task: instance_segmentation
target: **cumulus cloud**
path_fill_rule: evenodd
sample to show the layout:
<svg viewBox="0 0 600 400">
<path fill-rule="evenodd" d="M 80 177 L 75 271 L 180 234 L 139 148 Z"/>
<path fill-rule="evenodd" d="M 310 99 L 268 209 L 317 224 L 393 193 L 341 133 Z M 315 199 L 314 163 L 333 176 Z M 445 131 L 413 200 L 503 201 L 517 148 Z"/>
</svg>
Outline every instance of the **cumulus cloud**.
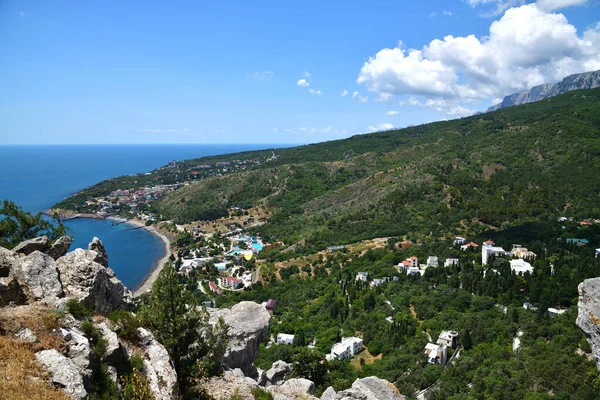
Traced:
<svg viewBox="0 0 600 400">
<path fill-rule="evenodd" d="M 393 95 L 389 93 L 383 92 L 384 93 L 380 93 L 378 98 L 377 98 L 373 101 L 380 103 L 390 103 L 393 101 L 394 97 Z"/>
<path fill-rule="evenodd" d="M 310 83 L 305 79 L 303 78 L 297 81 L 297 85 L 301 87 L 306 87 L 310 86 Z"/>
<path fill-rule="evenodd" d="M 347 90 L 343 90 L 340 94 L 341 97 L 343 97 L 347 96 L 348 92 Z"/>
<path fill-rule="evenodd" d="M 370 132 L 384 131 L 394 129 L 394 125 L 389 123 L 379 123 L 381 124 L 373 125 L 369 125 L 367 129 Z"/>
<path fill-rule="evenodd" d="M 274 72 L 270 71 L 265 71 L 261 72 L 255 72 L 248 74 L 248 77 L 254 80 L 261 81 L 265 81 L 271 79 L 271 78 L 274 74 Z"/>
<path fill-rule="evenodd" d="M 440 17 L 449 17 L 453 15 L 454 14 L 450 11 L 445 10 L 440 13 L 434 12 L 433 12 L 429 14 L 429 18 Z"/>
<path fill-rule="evenodd" d="M 489 36 L 481 38 L 471 35 L 463 37 L 446 36 L 442 39 L 435 39 L 420 49 L 406 49 L 401 42 L 396 48 L 384 48 L 363 64 L 356 82 L 376 94 L 406 95 L 444 101 L 444 111 L 456 115 L 467 114 L 466 108 L 456 108 L 461 104 L 493 99 L 543 83 L 558 81 L 570 74 L 600 69 L 600 24 L 590 28 L 581 35 L 577 34 L 576 28 L 568 22 L 564 15 L 549 12 L 535 4 L 508 9 L 501 18 L 490 25 Z M 424 101 L 425 106 L 440 108 L 438 103 Z M 492 1 L 478 0 L 469 0 L 469 4 L 487 3 Z M 544 0 L 563 4 L 577 0 Z"/>
<path fill-rule="evenodd" d="M 390 110 L 385 113 L 385 115 L 391 116 L 398 115 L 399 113 L 399 111 L 395 110 Z"/>
<path fill-rule="evenodd" d="M 319 96 L 323 93 L 319 90 L 316 90 L 311 88 L 311 89 L 308 90 L 309 93 L 314 96 Z"/>
<path fill-rule="evenodd" d="M 368 101 L 368 97 L 364 97 L 360 95 L 359 91 L 354 91 L 352 95 L 352 100 L 355 102 L 359 103 L 363 103 Z"/>
</svg>

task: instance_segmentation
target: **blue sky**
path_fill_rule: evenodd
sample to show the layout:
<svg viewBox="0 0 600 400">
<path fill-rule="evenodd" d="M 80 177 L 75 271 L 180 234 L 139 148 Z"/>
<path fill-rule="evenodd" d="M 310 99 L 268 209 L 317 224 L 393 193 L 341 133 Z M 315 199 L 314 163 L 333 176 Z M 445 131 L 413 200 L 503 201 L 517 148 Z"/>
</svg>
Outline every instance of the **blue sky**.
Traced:
<svg viewBox="0 0 600 400">
<path fill-rule="evenodd" d="M 0 144 L 143 143 L 304 143 L 342 138 L 355 134 L 465 116 L 485 109 L 506 95 L 536 84 L 558 80 L 571 73 L 600 69 L 600 5 L 598 0 L 540 0 L 533 2 L 514 0 L 404 1 L 150 1 L 31 1 L 1 0 L 0 5 Z"/>
</svg>

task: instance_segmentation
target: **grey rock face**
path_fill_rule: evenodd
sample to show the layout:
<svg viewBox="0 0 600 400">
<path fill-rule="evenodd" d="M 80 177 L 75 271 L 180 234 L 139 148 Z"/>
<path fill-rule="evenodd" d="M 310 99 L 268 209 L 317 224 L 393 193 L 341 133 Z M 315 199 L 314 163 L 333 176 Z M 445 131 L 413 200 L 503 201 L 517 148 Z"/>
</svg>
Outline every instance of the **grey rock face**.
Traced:
<svg viewBox="0 0 600 400">
<path fill-rule="evenodd" d="M 322 394 L 320 400 L 336 400 L 336 391 L 332 388 L 334 387 L 329 386 Z"/>
<path fill-rule="evenodd" d="M 94 259 L 94 261 L 102 265 L 108 269 L 108 257 L 103 244 L 100 238 L 94 237 L 92 241 L 88 246 L 88 250 L 96 252 Z"/>
<path fill-rule="evenodd" d="M 20 332 L 17 333 L 16 337 L 20 340 L 24 342 L 30 343 L 34 343 L 39 342 L 38 338 L 31 329 L 27 328 L 23 328 Z"/>
<path fill-rule="evenodd" d="M 87 396 L 87 392 L 84 386 L 82 377 L 78 368 L 73 361 L 60 354 L 57 350 L 52 349 L 50 350 L 44 350 L 35 354 L 36 359 L 44 368 L 50 372 L 52 382 L 60 386 L 69 394 L 78 399 L 82 399 Z"/>
<path fill-rule="evenodd" d="M 116 309 L 133 309 L 133 302 L 131 293 L 114 274 L 112 270 L 94 261 L 97 255 L 96 251 L 88 251 L 77 249 L 56 260 L 66 297 L 73 297 L 88 307 L 92 308 L 98 313 L 105 315 Z"/>
<path fill-rule="evenodd" d="M 119 341 L 116 333 L 110 329 L 106 323 L 102 322 L 97 325 L 101 332 L 103 337 L 106 341 L 106 349 L 103 357 L 101 362 L 107 362 L 115 364 L 118 363 L 121 354 Z"/>
<path fill-rule="evenodd" d="M 68 354 L 69 359 L 78 367 L 83 379 L 84 385 L 87 389 L 91 387 L 91 380 L 93 373 L 91 346 L 89 340 L 85 337 L 83 332 L 74 327 L 69 327 L 65 329 L 66 333 L 63 333 L 63 337 L 69 337 L 68 344 L 69 347 Z"/>
<path fill-rule="evenodd" d="M 0 277 L 8 277 L 10 273 L 13 263 L 17 258 L 17 254 L 7 249 L 0 247 Z"/>
<path fill-rule="evenodd" d="M 571 91 L 581 89 L 590 89 L 600 87 L 600 70 L 598 71 L 588 72 L 567 76 L 561 82 L 536 86 L 528 90 L 516 93 L 506 96 L 500 104 L 488 108 L 488 112 L 516 105 L 524 104 L 546 99 L 558 95 Z"/>
<path fill-rule="evenodd" d="M 14 247 L 12 251 L 17 254 L 23 254 L 28 255 L 34 252 L 34 251 L 38 251 L 43 252 L 50 246 L 49 241 L 47 236 L 41 236 L 23 242 Z"/>
<path fill-rule="evenodd" d="M 365 400 L 400 400 L 404 398 L 390 382 L 373 376 L 364 378 L 358 379 L 353 383 L 352 388 L 365 395 Z"/>
<path fill-rule="evenodd" d="M 57 268 L 53 259 L 49 256 L 37 250 L 30 254 L 14 261 L 11 273 L 15 277 L 29 302 L 45 299 L 53 299 L 64 296 Z"/>
<path fill-rule="evenodd" d="M 314 382 L 304 378 L 294 378 L 286 381 L 279 387 L 278 391 L 283 394 L 300 395 L 313 394 L 315 387 Z"/>
<path fill-rule="evenodd" d="M 150 388 L 154 396 L 155 400 L 170 400 L 178 397 L 179 391 L 177 380 L 177 376 L 171 360 L 164 346 L 155 340 L 152 334 L 143 328 L 138 328 L 138 335 L 143 342 L 143 350 L 147 356 L 144 359 L 144 371 L 148 379 Z"/>
<path fill-rule="evenodd" d="M 9 277 L 0 277 L 0 301 L 4 304 L 14 303 L 18 305 L 25 304 L 26 302 L 26 296 L 17 280 L 13 275 Z"/>
<path fill-rule="evenodd" d="M 229 327 L 228 333 L 229 341 L 223 360 L 224 364 L 232 369 L 237 368 L 241 368 L 246 375 L 252 375 L 253 363 L 258 354 L 259 343 L 266 337 L 269 327 L 270 315 L 266 309 L 261 305 L 253 302 L 244 301 L 235 305 L 230 309 L 208 310 L 210 317 L 209 321 L 214 327 L 220 316 Z"/>
<path fill-rule="evenodd" d="M 585 279 L 578 287 L 579 294 L 578 311 L 578 316 L 576 320 L 577 326 L 582 329 L 592 349 L 592 352 L 596 362 L 598 370 L 600 371 L 600 278 Z"/>
<path fill-rule="evenodd" d="M 272 364 L 272 366 L 266 373 L 266 377 L 269 382 L 274 385 L 278 384 L 285 379 L 287 375 L 291 372 L 291 365 L 283 361 L 279 360 Z"/>
<path fill-rule="evenodd" d="M 72 238 L 68 236 L 63 236 L 58 239 L 55 242 L 50 248 L 45 251 L 46 255 L 47 254 L 55 260 L 65 255 L 72 243 Z"/>
</svg>

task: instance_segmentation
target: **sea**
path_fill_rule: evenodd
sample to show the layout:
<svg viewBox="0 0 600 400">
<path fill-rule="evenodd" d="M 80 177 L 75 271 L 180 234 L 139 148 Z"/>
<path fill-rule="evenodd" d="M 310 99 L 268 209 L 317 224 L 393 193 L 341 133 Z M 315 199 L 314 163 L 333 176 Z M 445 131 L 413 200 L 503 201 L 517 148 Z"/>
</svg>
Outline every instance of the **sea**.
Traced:
<svg viewBox="0 0 600 400">
<path fill-rule="evenodd" d="M 7 199 L 16 203 L 26 211 L 34 213 L 45 211 L 59 201 L 84 188 L 111 177 L 147 172 L 164 165 L 173 160 L 180 160 L 252 150 L 287 147 L 291 145 L 259 144 L 186 145 L 0 145 L 0 200 Z M 64 222 L 75 238 L 70 249 L 85 248 L 94 237 L 100 238 L 105 246 L 109 260 L 109 265 L 124 284 L 132 290 L 138 286 L 152 269 L 156 261 L 164 255 L 163 243 L 159 238 L 143 229 L 128 230 L 131 226 L 127 224 L 117 224 L 110 220 L 75 219 Z"/>
</svg>

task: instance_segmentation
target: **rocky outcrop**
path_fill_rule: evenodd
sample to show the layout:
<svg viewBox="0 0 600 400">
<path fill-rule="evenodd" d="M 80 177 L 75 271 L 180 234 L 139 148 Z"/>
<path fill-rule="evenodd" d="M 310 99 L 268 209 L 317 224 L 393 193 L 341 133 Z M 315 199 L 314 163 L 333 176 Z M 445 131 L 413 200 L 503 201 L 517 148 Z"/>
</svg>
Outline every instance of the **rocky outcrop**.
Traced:
<svg viewBox="0 0 600 400">
<path fill-rule="evenodd" d="M 84 385 L 89 389 L 91 386 L 91 380 L 93 371 L 91 347 L 89 339 L 78 329 L 74 327 L 70 327 L 62 330 L 63 338 L 68 342 L 68 357 L 79 369 L 83 378 Z"/>
<path fill-rule="evenodd" d="M 0 277 L 8 277 L 10 273 L 11 267 L 14 261 L 16 260 L 17 256 L 15 253 L 7 249 L 0 247 Z"/>
<path fill-rule="evenodd" d="M 20 340 L 27 343 L 34 343 L 39 342 L 38 338 L 32 330 L 28 328 L 24 328 L 19 332 L 17 333 L 16 337 Z"/>
<path fill-rule="evenodd" d="M 120 361 L 121 355 L 121 350 L 117 334 L 107 326 L 106 322 L 102 322 L 97 325 L 99 329 L 106 344 L 104 354 L 101 361 L 116 364 Z"/>
<path fill-rule="evenodd" d="M 16 279 L 22 289 L 27 301 L 32 302 L 44 299 L 55 299 L 63 296 L 63 291 L 56 264 L 54 260 L 49 256 L 37 250 L 26 256 L 16 259 L 12 264 L 11 273 Z"/>
<path fill-rule="evenodd" d="M 170 400 L 178 397 L 179 391 L 177 376 L 171 359 L 166 349 L 154 337 L 151 332 L 143 328 L 138 328 L 139 348 L 144 356 L 144 372 L 149 382 L 149 386 L 154 396 L 155 400 Z M 136 352 L 129 346 L 126 351 L 131 354 Z"/>
<path fill-rule="evenodd" d="M 577 326 L 582 329 L 592 349 L 592 353 L 596 361 L 598 370 L 600 371 L 600 278 L 594 278 L 586 280 L 579 284 L 578 289 L 579 293 L 578 314 L 576 321 Z"/>
<path fill-rule="evenodd" d="M 491 107 L 487 111 L 489 112 L 508 107 L 542 100 L 571 91 L 581 89 L 590 89 L 600 87 L 600 70 L 598 71 L 588 72 L 567 76 L 561 82 L 548 84 L 539 85 L 527 90 L 506 96 L 501 103 Z"/>
<path fill-rule="evenodd" d="M 50 247 L 50 244 L 47 236 L 42 236 L 24 241 L 19 244 L 12 249 L 13 253 L 20 254 L 28 255 L 36 251 L 43 252 Z"/>
<path fill-rule="evenodd" d="M 237 368 L 241 368 L 246 375 L 255 375 L 253 363 L 257 356 L 260 342 L 266 337 L 269 327 L 270 315 L 263 305 L 252 302 L 245 301 L 237 304 L 230 309 L 219 309 L 221 310 L 208 309 L 210 317 L 209 321 L 212 326 L 216 325 L 219 318 L 222 318 L 229 328 L 228 333 L 229 341 L 223 359 L 223 363 L 231 369 Z"/>
<path fill-rule="evenodd" d="M 88 394 L 84 386 L 83 380 L 79 370 L 74 362 L 61 354 L 55 349 L 41 351 L 35 354 L 36 359 L 44 368 L 50 372 L 52 382 L 62 388 L 76 399 L 82 399 Z"/>
<path fill-rule="evenodd" d="M 133 309 L 133 300 L 131 292 L 124 286 L 111 269 L 104 266 L 95 261 L 99 252 L 80 249 L 77 249 L 60 258 L 56 262 L 62 282 L 65 295 L 76 299 L 99 314 L 105 315 L 116 309 Z"/>
<path fill-rule="evenodd" d="M 373 376 L 364 378 L 358 379 L 352 384 L 352 389 L 353 389 L 366 396 L 364 400 L 401 400 L 404 398 L 391 383 L 383 379 Z"/>
<path fill-rule="evenodd" d="M 275 385 L 279 384 L 282 380 L 283 381 L 291 371 L 292 365 L 280 360 L 278 360 L 272 364 L 272 366 L 266 373 L 266 377 L 269 383 Z"/>
<path fill-rule="evenodd" d="M 70 247 L 72 243 L 72 238 L 68 236 L 62 236 L 54 242 L 50 248 L 45 251 L 46 255 L 47 254 L 55 260 L 65 255 Z"/>
<path fill-rule="evenodd" d="M 88 250 L 95 252 L 94 261 L 107 268 L 108 268 L 108 256 L 102 242 L 98 237 L 94 237 L 92 241 L 88 246 Z"/>
<path fill-rule="evenodd" d="M 294 378 L 286 381 L 277 389 L 278 392 L 286 395 L 294 395 L 298 396 L 303 395 L 313 394 L 315 387 L 314 382 L 304 378 Z"/>
</svg>

